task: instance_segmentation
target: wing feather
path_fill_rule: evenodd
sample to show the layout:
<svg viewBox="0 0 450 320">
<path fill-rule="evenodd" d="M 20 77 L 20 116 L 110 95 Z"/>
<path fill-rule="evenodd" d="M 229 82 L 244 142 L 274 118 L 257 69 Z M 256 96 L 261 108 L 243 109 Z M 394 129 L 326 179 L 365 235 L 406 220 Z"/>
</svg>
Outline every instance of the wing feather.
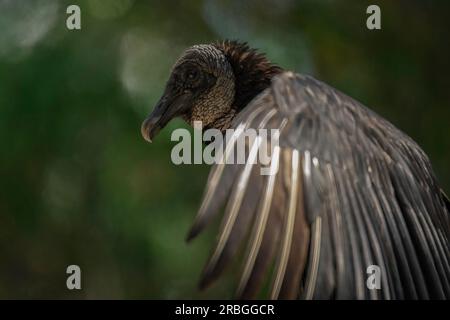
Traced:
<svg viewBox="0 0 450 320">
<path fill-rule="evenodd" d="M 439 187 L 428 159 L 425 154 L 414 141 L 391 124 L 358 102 L 312 77 L 286 72 L 274 78 L 271 87 L 265 90 L 244 109 L 235 120 L 234 128 L 279 128 L 279 144 L 271 144 L 271 167 L 279 169 L 274 175 L 259 176 L 261 165 L 250 163 L 259 147 L 259 142 L 249 146 L 250 154 L 245 165 L 215 164 L 211 171 L 203 201 L 189 238 L 196 236 L 221 209 L 228 198 L 217 242 L 203 275 L 202 284 L 210 283 L 224 268 L 233 257 L 242 257 L 242 270 L 236 293 L 239 298 L 253 298 L 263 293 L 272 298 L 337 299 L 419 299 L 434 298 L 445 299 L 450 297 L 450 202 Z M 380 290 L 370 290 L 367 285 L 367 267 L 375 264 L 381 269 Z M 238 135 L 227 143 L 226 150 L 234 149 Z M 242 255 L 237 254 L 241 246 L 246 247 Z M 264 293 L 266 285 L 271 289 Z"/>
</svg>

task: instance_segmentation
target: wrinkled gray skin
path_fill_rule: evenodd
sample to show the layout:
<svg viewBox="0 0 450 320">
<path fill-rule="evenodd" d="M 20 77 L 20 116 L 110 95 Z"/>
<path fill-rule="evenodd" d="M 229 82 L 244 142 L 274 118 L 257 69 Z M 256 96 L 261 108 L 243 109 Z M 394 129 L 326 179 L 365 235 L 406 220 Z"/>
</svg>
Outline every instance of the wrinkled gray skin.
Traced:
<svg viewBox="0 0 450 320">
<path fill-rule="evenodd" d="M 192 125 L 196 121 L 201 121 L 204 127 L 211 127 L 223 130 L 229 127 L 235 114 L 232 104 L 234 99 L 235 89 L 235 78 L 230 64 L 223 53 L 212 45 L 196 45 L 187 49 L 175 63 L 163 94 L 152 112 L 143 123 L 141 129 L 142 135 L 147 141 L 151 142 L 155 135 L 173 118 L 180 117 Z"/>
</svg>

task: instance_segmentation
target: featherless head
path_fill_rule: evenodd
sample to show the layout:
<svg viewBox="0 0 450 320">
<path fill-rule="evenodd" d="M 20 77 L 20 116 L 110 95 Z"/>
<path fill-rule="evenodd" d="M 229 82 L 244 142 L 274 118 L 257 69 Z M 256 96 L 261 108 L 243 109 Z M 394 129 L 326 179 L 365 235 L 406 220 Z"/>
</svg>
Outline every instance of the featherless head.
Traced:
<svg viewBox="0 0 450 320">
<path fill-rule="evenodd" d="M 187 49 L 175 63 L 163 94 L 152 112 L 142 125 L 141 131 L 144 138 L 149 142 L 172 118 L 181 117 L 191 124 L 195 121 L 201 121 L 204 127 L 212 127 L 222 130 L 228 128 L 236 114 L 240 111 L 257 95 L 269 86 L 273 76 L 281 72 L 280 68 L 274 65 L 262 54 L 253 49 L 249 48 L 247 44 L 233 41 L 224 41 L 206 45 L 195 45 Z"/>
</svg>

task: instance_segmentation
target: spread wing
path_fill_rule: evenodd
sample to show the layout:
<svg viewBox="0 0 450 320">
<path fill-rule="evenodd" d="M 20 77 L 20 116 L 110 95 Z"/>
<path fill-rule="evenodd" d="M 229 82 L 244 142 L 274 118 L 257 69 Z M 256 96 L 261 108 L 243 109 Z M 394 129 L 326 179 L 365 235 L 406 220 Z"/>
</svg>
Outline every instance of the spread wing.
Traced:
<svg viewBox="0 0 450 320">
<path fill-rule="evenodd" d="M 200 210 L 187 239 L 195 237 L 214 217 L 223 212 L 216 245 L 202 275 L 201 286 L 205 287 L 220 275 L 226 265 L 233 259 L 242 263 L 237 292 L 238 298 L 253 298 L 268 286 L 270 298 L 339 299 L 397 299 L 450 298 L 450 257 L 449 253 L 450 223 L 448 208 L 435 178 L 428 158 L 415 142 L 388 122 L 356 101 L 312 77 L 286 72 L 275 78 L 272 85 L 251 102 L 235 121 L 235 129 L 256 128 L 279 129 L 279 144 L 270 141 L 270 166 L 277 173 L 270 175 L 261 175 L 262 164 L 253 161 L 261 144 L 258 138 L 247 144 L 248 158 L 244 164 L 216 164 L 212 167 Z M 367 284 L 372 264 L 379 267 L 380 290 L 370 290 Z M 230 157 L 239 137 L 239 129 L 227 143 L 223 159 Z"/>
</svg>

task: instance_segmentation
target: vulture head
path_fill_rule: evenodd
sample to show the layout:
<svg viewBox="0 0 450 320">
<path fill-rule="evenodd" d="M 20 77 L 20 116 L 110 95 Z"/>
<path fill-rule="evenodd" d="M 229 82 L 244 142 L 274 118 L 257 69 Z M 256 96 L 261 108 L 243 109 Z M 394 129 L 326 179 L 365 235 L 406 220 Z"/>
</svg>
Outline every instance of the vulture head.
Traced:
<svg viewBox="0 0 450 320">
<path fill-rule="evenodd" d="M 280 68 L 272 64 L 265 56 L 250 48 L 246 44 L 232 41 L 224 41 L 219 43 L 192 46 L 185 51 L 174 65 L 163 94 L 150 115 L 142 124 L 141 131 L 144 138 L 150 142 L 163 127 L 173 118 L 180 117 L 191 125 L 196 121 L 201 121 L 204 128 L 215 128 L 221 130 L 228 129 L 235 115 L 241 110 L 258 94 L 269 86 L 273 76 L 281 72 Z"/>
</svg>

